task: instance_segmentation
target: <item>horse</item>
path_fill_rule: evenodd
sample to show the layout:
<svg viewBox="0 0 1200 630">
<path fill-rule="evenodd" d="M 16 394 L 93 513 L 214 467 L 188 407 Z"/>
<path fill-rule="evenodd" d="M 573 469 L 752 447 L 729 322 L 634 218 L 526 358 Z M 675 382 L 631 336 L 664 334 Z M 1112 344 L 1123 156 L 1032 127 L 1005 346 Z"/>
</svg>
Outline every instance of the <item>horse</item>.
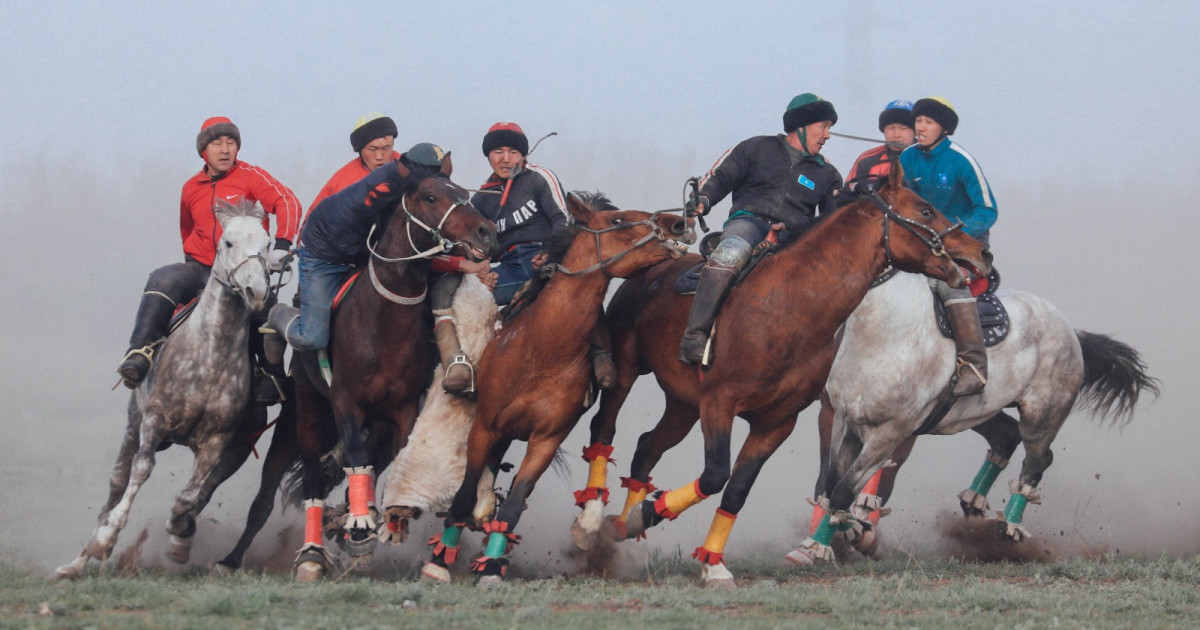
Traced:
<svg viewBox="0 0 1200 630">
<path fill-rule="evenodd" d="M 690 242 L 694 236 L 682 216 L 618 210 L 599 194 L 582 198 L 575 192 L 568 198 L 568 209 L 574 219 L 568 239 L 550 244 L 551 261 L 542 266 L 542 274 L 553 274 L 534 299 L 518 297 L 520 308 L 504 325 L 479 359 L 478 397 L 475 418 L 468 435 L 466 472 L 451 504 L 442 535 L 432 540 L 434 554 L 421 570 L 424 577 L 443 582 L 450 581 L 449 567 L 457 557 L 462 529 L 471 521 L 477 486 L 485 466 L 497 464 L 515 439 L 529 443 L 507 494 L 493 520 L 479 524 L 488 537 L 486 552 L 471 565 L 483 586 L 501 581 L 507 567 L 506 553 L 531 491 L 586 408 L 583 403 L 590 379 L 589 340 L 612 277 L 626 278 L 656 263 L 681 256 L 686 248 L 677 239 Z"/>
<path fill-rule="evenodd" d="M 329 572 L 334 560 L 321 543 L 325 515 L 324 498 L 340 478 L 328 478 L 323 458 L 329 448 L 330 418 L 336 427 L 337 461 L 344 466 L 348 482 L 349 513 L 344 524 L 346 550 L 360 569 L 366 566 L 376 545 L 373 471 L 385 468 L 405 443 L 415 421 L 420 399 L 437 363 L 429 347 L 429 326 L 423 314 L 432 256 L 447 252 L 483 261 L 497 248 L 496 228 L 469 203 L 467 191 L 450 180 L 451 160 L 445 159 L 440 173 L 418 179 L 401 163 L 395 163 L 405 181 L 400 190 L 390 191 L 400 199 L 373 246 L 365 272 L 345 290 L 333 319 L 328 359 L 332 378 L 326 382 L 320 360 L 313 352 L 293 353 L 291 368 L 295 391 L 295 430 L 273 441 L 264 466 L 262 487 L 252 506 L 245 533 L 222 563 L 232 569 L 241 564 L 241 556 L 271 510 L 275 491 L 293 454 L 299 455 L 305 517 L 305 539 L 295 561 L 294 576 L 299 581 L 314 581 Z M 277 427 L 276 436 L 289 428 Z"/>
<path fill-rule="evenodd" d="M 831 559 L 829 513 L 835 522 L 849 517 L 875 525 L 893 486 L 896 467 L 886 468 L 887 478 L 875 489 L 862 492 L 870 479 L 890 458 L 898 465 L 904 462 L 918 433 L 948 435 L 971 429 L 985 437 L 991 449 L 971 486 L 958 495 L 965 516 L 982 518 L 989 509 L 987 494 L 1019 444 L 1024 446 L 1025 456 L 1019 476 L 1010 483 L 1011 497 L 999 520 L 1004 538 L 1021 542 L 1031 535 L 1021 523 L 1026 505 L 1042 501 L 1037 486 L 1053 459 L 1050 445 L 1073 409 L 1081 408 L 1125 426 L 1141 393 L 1158 394 L 1157 380 L 1149 376 L 1136 350 L 1108 336 L 1074 330 L 1065 317 L 1045 299 L 1022 291 L 997 292 L 1009 316 L 1008 337 L 988 349 L 990 371 L 987 385 L 980 394 L 959 398 L 936 425 L 921 432 L 953 371 L 953 342 L 938 333 L 932 296 L 924 277 L 901 273 L 872 289 L 846 322 L 843 339 L 826 386 L 830 413 L 822 413 L 822 474 L 818 477 L 813 534 L 787 557 L 801 564 Z M 876 532 L 869 526 L 853 544 L 869 556 L 874 551 Z M 1019 421 L 1005 410 L 1016 407 Z"/>
<path fill-rule="evenodd" d="M 802 236 L 759 263 L 733 289 L 715 324 L 710 368 L 683 365 L 676 357 L 692 299 L 673 290 L 675 280 L 702 261 L 695 255 L 651 269 L 644 276 L 620 286 L 607 309 L 619 384 L 602 394 L 600 408 L 591 425 L 592 448 L 611 448 L 617 415 L 638 375 L 653 372 L 666 397 L 665 411 L 655 427 L 640 437 L 628 477 L 621 481 L 628 492 L 622 512 L 610 521 L 615 538 L 639 537 L 650 526 L 669 520 L 724 488 L 721 503 L 704 544 L 692 555 L 700 561 L 702 582 L 715 586 L 733 586 L 735 580 L 724 564 L 724 548 L 733 525 L 762 466 L 793 430 L 799 413 L 820 393 L 833 361 L 835 331 L 865 295 L 873 279 L 889 265 L 964 285 L 961 267 L 979 275 L 990 271 L 990 253 L 918 196 L 902 186 L 899 169 L 893 168 L 891 178 L 825 217 Z M 650 473 L 663 454 L 686 436 L 699 418 L 704 438 L 704 469 L 698 479 L 670 492 L 653 494 Z M 734 416 L 745 418 L 751 430 L 730 470 L 730 435 Z M 573 527 L 578 538 L 597 535 L 602 528 L 595 509 L 586 505 Z M 603 489 L 604 475 L 597 475 L 596 484 Z"/>
<path fill-rule="evenodd" d="M 266 254 L 272 241 L 263 226 L 265 215 L 252 201 L 234 206 L 218 201 L 213 211 L 223 231 L 209 278 L 191 314 L 167 338 L 146 379 L 132 392 L 128 403 L 126 432 L 110 477 L 110 494 L 98 517 L 99 523 L 76 560 L 56 570 L 57 579 L 81 577 L 89 559 L 109 559 L 121 530 L 126 526 L 132 503 L 154 468 L 156 450 L 171 443 L 189 446 L 196 458 L 188 485 L 176 496 L 166 527 L 171 536 L 170 559 L 186 564 L 196 526 L 195 519 L 209 501 L 216 487 L 236 471 L 250 454 L 252 441 L 247 438 L 266 421 L 254 411 L 249 333 L 251 314 L 263 310 L 270 295 Z"/>
</svg>

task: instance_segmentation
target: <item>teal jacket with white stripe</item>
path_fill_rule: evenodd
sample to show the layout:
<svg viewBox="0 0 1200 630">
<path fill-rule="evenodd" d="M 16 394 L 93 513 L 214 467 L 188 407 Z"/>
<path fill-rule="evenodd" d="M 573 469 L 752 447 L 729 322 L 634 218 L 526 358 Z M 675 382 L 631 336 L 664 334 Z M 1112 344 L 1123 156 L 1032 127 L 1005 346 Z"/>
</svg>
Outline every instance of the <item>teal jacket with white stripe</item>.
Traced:
<svg viewBox="0 0 1200 630">
<path fill-rule="evenodd" d="M 905 184 L 952 221 L 961 220 L 968 235 L 979 238 L 986 244 L 989 230 L 997 218 L 997 207 L 990 187 L 981 169 L 973 157 L 960 146 L 946 138 L 927 151 L 916 145 L 908 147 L 900 154 L 899 162 L 903 169 Z"/>
</svg>

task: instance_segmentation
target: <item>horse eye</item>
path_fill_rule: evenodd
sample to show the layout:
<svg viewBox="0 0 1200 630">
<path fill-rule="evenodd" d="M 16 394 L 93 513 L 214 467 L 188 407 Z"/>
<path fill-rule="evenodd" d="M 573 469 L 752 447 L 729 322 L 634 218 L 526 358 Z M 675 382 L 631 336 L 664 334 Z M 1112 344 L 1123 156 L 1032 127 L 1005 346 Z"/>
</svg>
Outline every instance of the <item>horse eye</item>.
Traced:
<svg viewBox="0 0 1200 630">
<path fill-rule="evenodd" d="M 930 218 L 933 216 L 931 210 L 928 208 L 922 208 L 921 210 L 921 214 L 923 218 Z"/>
<path fill-rule="evenodd" d="M 621 225 L 624 221 L 620 218 L 613 218 L 611 222 L 613 226 L 617 225 Z"/>
<path fill-rule="evenodd" d="M 233 243 L 229 240 L 224 240 L 224 244 L 226 248 L 231 248 L 233 247 Z"/>
<path fill-rule="evenodd" d="M 436 199 L 434 195 L 430 194 L 428 195 L 427 195 L 425 200 L 426 202 L 427 203 L 431 204 L 435 203 Z"/>
</svg>

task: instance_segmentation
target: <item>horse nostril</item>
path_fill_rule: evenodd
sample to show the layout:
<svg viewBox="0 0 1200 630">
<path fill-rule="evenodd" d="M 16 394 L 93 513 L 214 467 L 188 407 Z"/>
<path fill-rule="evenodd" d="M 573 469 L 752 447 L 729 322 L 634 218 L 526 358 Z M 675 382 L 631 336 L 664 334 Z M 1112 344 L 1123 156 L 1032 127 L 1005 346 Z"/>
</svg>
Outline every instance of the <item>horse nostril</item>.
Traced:
<svg viewBox="0 0 1200 630">
<path fill-rule="evenodd" d="M 673 234 L 678 235 L 683 235 L 686 231 L 686 221 L 680 220 L 673 223 L 671 230 Z"/>
</svg>

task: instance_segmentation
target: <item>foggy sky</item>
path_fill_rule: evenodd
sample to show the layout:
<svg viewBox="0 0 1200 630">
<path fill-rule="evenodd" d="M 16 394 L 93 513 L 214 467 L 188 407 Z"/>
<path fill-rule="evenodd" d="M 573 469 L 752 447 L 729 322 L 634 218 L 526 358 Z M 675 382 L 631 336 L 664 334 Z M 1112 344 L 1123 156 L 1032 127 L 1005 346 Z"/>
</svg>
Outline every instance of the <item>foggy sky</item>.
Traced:
<svg viewBox="0 0 1200 630">
<path fill-rule="evenodd" d="M 1126 552 L 1196 552 L 1199 484 L 1189 473 L 1200 426 L 1191 416 L 1200 403 L 1193 367 L 1200 353 L 1193 322 L 1199 187 L 1194 178 L 1200 9 L 1193 3 L 1019 2 L 993 6 L 868 2 L 836 7 L 793 2 L 608 4 L 540 3 L 484 8 L 380 2 L 343 6 L 213 3 L 169 10 L 150 2 L 87 4 L 18 1 L 0 4 L 0 290 L 0 424 L 9 434 L 0 444 L 3 558 L 46 571 L 73 558 L 94 526 L 124 423 L 127 390 L 110 391 L 147 273 L 180 257 L 177 217 L 179 188 L 201 165 L 193 141 L 204 117 L 229 115 L 242 129 L 242 159 L 266 168 L 309 203 L 326 178 L 353 155 L 346 137 L 358 116 L 378 110 L 398 120 L 398 149 L 431 140 L 454 152 L 457 183 L 474 187 L 489 173 L 478 144 L 488 124 L 515 119 L 533 139 L 555 130 L 532 160 L 554 170 L 570 189 L 603 190 L 625 208 L 678 207 L 685 177 L 703 172 L 726 149 L 747 136 L 779 132 L 783 108 L 794 94 L 811 90 L 834 102 L 840 115 L 836 132 L 875 136 L 878 111 L 891 99 L 941 95 L 953 101 L 962 120 L 955 138 L 978 159 L 994 189 L 1000 215 L 991 240 L 1006 286 L 1047 297 L 1078 328 L 1111 335 L 1137 348 L 1164 387 L 1161 400 L 1144 400 L 1124 432 L 1101 428 L 1084 414 L 1073 415 L 1054 444 L 1055 460 L 1042 482 L 1044 505 L 1029 508 L 1025 523 L 1035 535 L 1079 538 Z M 815 415 L 812 409 L 763 472 L 734 531 L 728 553 L 785 553 L 800 541 L 816 470 Z M 983 439 L 967 435 L 922 438 L 898 483 L 884 535 L 903 546 L 930 545 L 936 513 L 958 508 L 954 495 L 968 484 L 987 451 Z M 566 544 L 572 497 L 588 477 L 578 453 L 587 440 L 586 417 L 564 445 L 572 462 L 568 480 L 547 473 L 519 526 L 528 543 L 516 549 L 517 563 L 543 559 Z M 190 472 L 191 455 L 171 448 L 138 498 L 118 552 L 145 527 L 159 537 L 171 500 Z M 662 397 L 649 377 L 640 381 L 620 420 L 610 487 L 627 472 L 635 441 L 659 416 Z M 217 493 L 197 536 L 225 536 L 240 527 L 259 466 L 253 459 Z M 716 504 L 710 500 L 626 551 L 700 545 Z M 698 433 L 681 444 L 654 477 L 659 486 L 679 487 L 700 473 L 702 456 Z M 824 152 L 843 173 L 870 144 L 834 138 Z M 990 498 L 1000 506 L 1023 451 L 1019 451 Z M 213 562 L 228 546 L 217 541 L 193 562 Z M 402 554 L 425 554 L 417 535 Z"/>
</svg>

